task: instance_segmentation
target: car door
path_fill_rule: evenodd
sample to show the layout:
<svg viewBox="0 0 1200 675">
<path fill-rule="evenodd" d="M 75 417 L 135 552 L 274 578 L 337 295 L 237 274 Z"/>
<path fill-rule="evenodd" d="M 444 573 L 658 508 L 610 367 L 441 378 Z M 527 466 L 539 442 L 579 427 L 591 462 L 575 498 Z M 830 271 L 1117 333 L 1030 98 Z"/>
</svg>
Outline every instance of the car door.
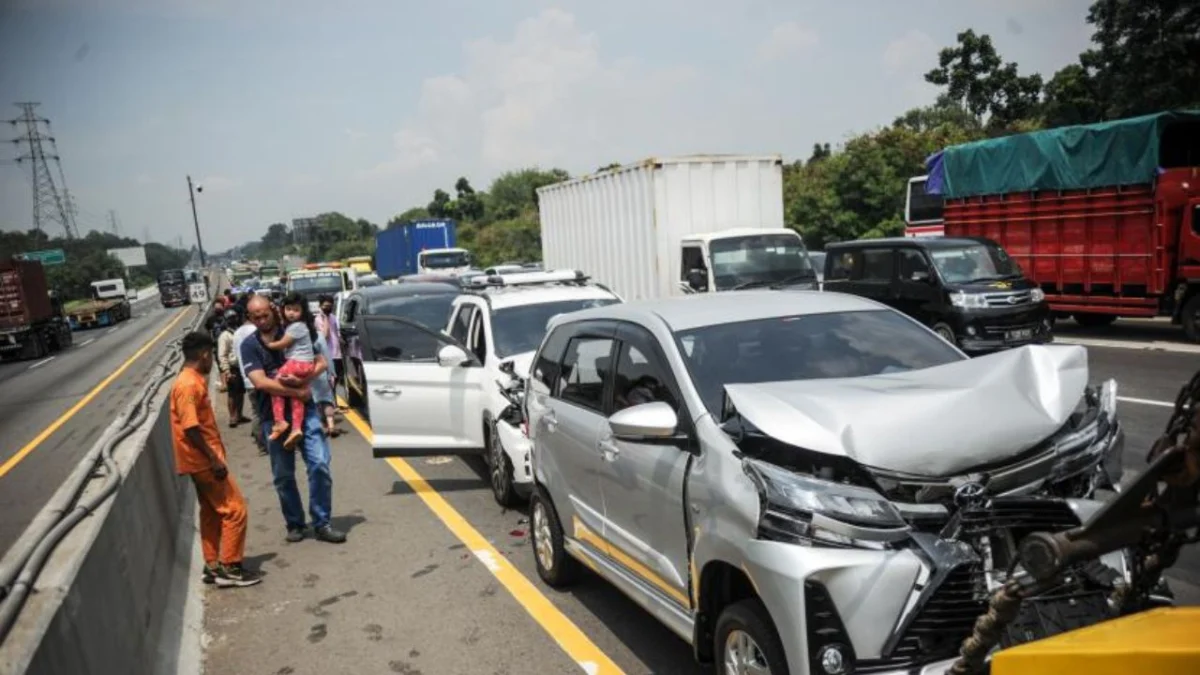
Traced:
<svg viewBox="0 0 1200 675">
<path fill-rule="evenodd" d="M 446 334 L 435 332 L 411 320 L 391 316 L 371 315 L 362 317 L 359 323 L 363 345 L 363 361 L 368 407 L 371 412 L 374 457 L 407 457 L 450 454 L 467 455 L 483 453 L 483 434 L 479 423 L 484 370 L 462 345 Z M 456 348 L 457 356 L 449 363 L 438 356 L 447 345 Z"/>
<path fill-rule="evenodd" d="M 611 360 L 615 344 L 613 333 L 616 325 L 611 322 L 583 322 L 574 326 L 566 336 L 566 345 L 548 396 L 535 389 L 533 399 L 528 405 L 538 410 L 535 419 L 539 428 L 530 430 L 535 443 L 535 454 L 542 465 L 539 475 L 544 478 L 567 535 L 589 547 L 599 554 L 603 554 L 602 534 L 604 509 L 598 477 L 603 465 L 598 448 L 600 435 L 607 426 L 605 410 L 606 389 L 611 381 Z"/>
<path fill-rule="evenodd" d="M 901 248 L 895 251 L 897 262 L 897 273 L 893 283 L 893 307 L 926 325 L 933 325 L 933 308 L 941 292 L 935 284 L 931 266 L 923 250 L 916 248 Z"/>
<path fill-rule="evenodd" d="M 896 306 L 896 301 L 892 293 L 892 283 L 894 276 L 894 261 L 893 250 L 889 248 L 863 248 L 856 253 L 862 258 L 852 275 L 856 294 L 890 306 Z"/>
<path fill-rule="evenodd" d="M 600 487 L 605 507 L 605 525 L 602 535 L 609 546 L 608 553 L 613 562 L 658 591 L 665 598 L 683 608 L 689 607 L 689 554 L 683 495 L 685 478 L 692 455 L 688 453 L 687 441 L 645 443 L 616 439 L 606 424 L 602 429 L 597 449 L 601 457 Z M 656 401 L 667 402 L 684 421 L 689 417 L 681 408 L 679 388 L 657 341 L 645 327 L 621 323 L 616 334 L 618 340 L 613 381 L 606 411 L 611 414 L 635 405 Z"/>
</svg>

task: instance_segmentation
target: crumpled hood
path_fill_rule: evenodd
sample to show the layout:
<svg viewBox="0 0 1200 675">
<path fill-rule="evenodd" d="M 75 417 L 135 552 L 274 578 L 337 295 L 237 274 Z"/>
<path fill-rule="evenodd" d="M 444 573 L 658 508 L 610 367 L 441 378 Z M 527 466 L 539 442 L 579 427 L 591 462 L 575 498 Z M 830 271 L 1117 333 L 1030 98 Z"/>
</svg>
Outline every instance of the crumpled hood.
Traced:
<svg viewBox="0 0 1200 675">
<path fill-rule="evenodd" d="M 530 375 L 533 361 L 536 352 L 531 351 L 519 354 L 507 358 L 505 361 L 513 362 L 514 366 L 514 374 L 523 380 L 528 380 Z"/>
<path fill-rule="evenodd" d="M 791 445 L 834 455 L 843 455 L 869 467 L 931 477 L 947 477 L 1019 454 L 1053 434 L 1067 421 L 1082 397 L 1088 380 L 1087 356 L 1084 347 L 1033 345 L 923 370 L 854 378 L 725 385 L 730 402 L 744 418 L 764 433 Z"/>
</svg>

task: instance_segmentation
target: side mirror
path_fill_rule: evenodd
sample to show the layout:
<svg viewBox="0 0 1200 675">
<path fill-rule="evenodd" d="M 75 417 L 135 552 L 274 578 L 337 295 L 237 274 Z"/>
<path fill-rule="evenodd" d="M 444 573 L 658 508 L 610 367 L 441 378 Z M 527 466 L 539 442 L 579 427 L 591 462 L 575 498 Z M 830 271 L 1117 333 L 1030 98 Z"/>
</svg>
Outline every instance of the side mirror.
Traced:
<svg viewBox="0 0 1200 675">
<path fill-rule="evenodd" d="M 911 280 L 915 282 L 928 283 L 931 279 L 931 274 L 927 271 L 914 271 L 911 275 Z"/>
<path fill-rule="evenodd" d="M 437 357 L 438 365 L 444 367 L 458 367 L 466 365 L 471 359 L 464 350 L 455 345 L 445 345 L 438 350 Z"/>
<path fill-rule="evenodd" d="M 689 287 L 695 291 L 699 292 L 703 292 L 707 290 L 707 274 L 705 270 L 699 269 L 692 269 L 688 271 L 686 276 Z"/>
<path fill-rule="evenodd" d="M 677 435 L 678 417 L 674 410 L 665 402 L 657 401 L 630 407 L 615 413 L 608 418 L 609 427 L 615 438 L 632 442 L 669 439 Z"/>
</svg>

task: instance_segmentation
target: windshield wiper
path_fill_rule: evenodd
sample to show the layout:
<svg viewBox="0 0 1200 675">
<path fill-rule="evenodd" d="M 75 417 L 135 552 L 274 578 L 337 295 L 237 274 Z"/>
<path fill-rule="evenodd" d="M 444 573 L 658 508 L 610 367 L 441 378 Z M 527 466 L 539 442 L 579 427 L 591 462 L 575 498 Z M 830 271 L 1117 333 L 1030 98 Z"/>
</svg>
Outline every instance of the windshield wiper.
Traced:
<svg viewBox="0 0 1200 675">
<path fill-rule="evenodd" d="M 790 276 L 783 279 L 772 284 L 771 288 L 775 289 L 804 281 L 815 281 L 817 278 L 815 271 L 811 271 Z"/>
<path fill-rule="evenodd" d="M 733 291 L 759 287 L 768 286 L 774 283 L 774 281 L 767 279 L 761 279 L 746 282 L 738 285 L 731 288 Z"/>
<path fill-rule="evenodd" d="M 751 288 L 764 287 L 776 288 L 806 280 L 816 280 L 816 272 L 810 271 L 789 276 L 779 280 L 771 279 L 762 279 L 750 281 L 735 286 L 730 290 L 742 290 Z"/>
</svg>

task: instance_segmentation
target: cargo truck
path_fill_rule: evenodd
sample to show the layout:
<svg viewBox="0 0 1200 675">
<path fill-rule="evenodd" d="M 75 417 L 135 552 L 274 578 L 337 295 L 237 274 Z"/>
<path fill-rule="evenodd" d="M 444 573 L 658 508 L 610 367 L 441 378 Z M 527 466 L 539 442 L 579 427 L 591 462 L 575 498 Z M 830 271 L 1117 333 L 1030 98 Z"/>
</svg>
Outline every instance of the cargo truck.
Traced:
<svg viewBox="0 0 1200 675">
<path fill-rule="evenodd" d="M 1200 341 L 1200 111 L 1162 113 L 1104 123 L 1059 128 L 954 146 L 932 156 L 927 163 L 928 175 L 910 182 L 907 214 L 909 235 L 983 236 L 999 243 L 1041 287 L 1057 316 L 1071 315 L 1083 325 L 1108 325 L 1120 317 L 1168 316 L 1193 341 Z"/>
<path fill-rule="evenodd" d="M 38 261 L 4 260 L 0 262 L 0 359 L 39 359 L 53 352 L 69 347 L 72 343 L 71 329 L 59 295 L 49 289 L 42 264 Z"/>
<path fill-rule="evenodd" d="M 127 288 L 123 279 L 107 279 L 91 283 L 92 299 L 81 305 L 72 308 L 68 314 L 70 325 L 73 330 L 111 326 L 131 318 L 132 313 Z"/>
<path fill-rule="evenodd" d="M 170 269 L 161 271 L 157 278 L 157 282 L 161 304 L 163 308 L 181 306 L 190 304 L 190 296 L 184 269 Z"/>
<path fill-rule="evenodd" d="M 607 285 L 627 300 L 650 299 L 682 294 L 773 287 L 816 289 L 816 275 L 800 235 L 784 226 L 782 186 L 782 159 L 779 155 L 759 156 L 706 155 L 654 159 L 539 188 L 538 196 L 544 269 L 576 269 Z"/>
<path fill-rule="evenodd" d="M 456 248 L 456 221 L 447 219 L 424 219 L 395 224 L 376 234 L 375 271 L 382 279 L 394 279 L 402 276 L 421 273 L 451 273 L 469 268 L 471 263 L 470 254 L 466 249 Z"/>
</svg>

